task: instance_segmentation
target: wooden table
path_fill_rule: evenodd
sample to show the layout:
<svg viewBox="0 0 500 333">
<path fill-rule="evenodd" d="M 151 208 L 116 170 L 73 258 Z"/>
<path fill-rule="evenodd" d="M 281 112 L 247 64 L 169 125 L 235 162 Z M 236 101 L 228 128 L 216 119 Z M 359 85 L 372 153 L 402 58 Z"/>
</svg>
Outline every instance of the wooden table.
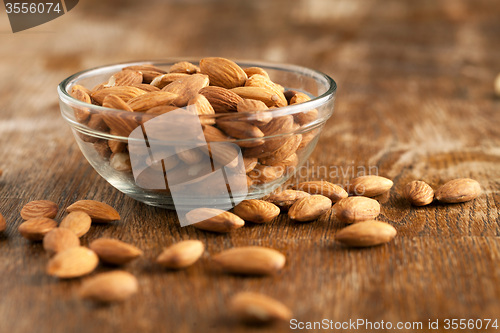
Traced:
<svg viewBox="0 0 500 333">
<path fill-rule="evenodd" d="M 8 221 L 8 228 L 0 237 L 0 332 L 277 332 L 290 330 L 288 323 L 258 329 L 241 326 L 227 314 L 227 299 L 236 292 L 246 290 L 261 292 L 280 299 L 291 308 L 297 321 L 320 321 L 325 318 L 338 322 L 361 319 L 376 322 L 422 322 L 425 328 L 429 321 L 452 319 L 500 318 L 500 100 L 493 95 L 493 79 L 500 70 L 500 3 L 486 0 L 420 1 L 377 0 L 329 1 L 179 1 L 86 1 L 59 19 L 22 33 L 12 34 L 5 13 L 0 14 L 0 72 L 0 167 L 4 172 L 0 180 L 0 211 Z M 313 166 L 377 167 L 380 175 L 394 179 L 395 187 L 383 198 L 381 219 L 394 225 L 400 234 L 389 245 L 353 251 L 335 243 L 332 236 L 343 226 L 330 214 L 308 225 L 292 223 L 284 215 L 268 225 L 251 225 L 228 235 L 216 235 L 178 226 L 174 213 L 138 203 L 118 192 L 98 176 L 79 151 L 66 124 L 59 115 L 56 86 L 66 76 L 85 68 L 123 61 L 184 56 L 200 57 L 209 55 L 286 62 L 312 67 L 330 74 L 339 84 L 336 111 L 326 126 L 310 162 Z M 43 273 L 48 257 L 40 244 L 27 242 L 18 232 L 20 207 L 34 199 L 51 199 L 60 205 L 59 220 L 68 204 L 83 198 L 102 200 L 119 209 L 123 221 L 93 228 L 83 239 L 84 243 L 101 236 L 118 238 L 135 244 L 145 251 L 145 257 L 125 267 L 140 280 L 140 293 L 125 303 L 101 308 L 79 300 L 77 293 L 81 280 L 59 281 Z M 274 277 L 246 278 L 222 274 L 212 269 L 208 255 L 233 246 L 251 244 L 270 246 L 284 252 L 289 260 L 284 270 Z M 402 185 L 419 178 L 435 186 L 459 176 L 478 179 L 484 191 L 477 200 L 463 204 L 412 208 L 401 196 Z M 163 247 L 181 239 L 200 239 L 208 245 L 205 258 L 195 266 L 179 272 L 165 271 L 151 262 Z M 353 177 L 349 174 L 325 177 L 336 183 L 344 183 Z"/>
</svg>

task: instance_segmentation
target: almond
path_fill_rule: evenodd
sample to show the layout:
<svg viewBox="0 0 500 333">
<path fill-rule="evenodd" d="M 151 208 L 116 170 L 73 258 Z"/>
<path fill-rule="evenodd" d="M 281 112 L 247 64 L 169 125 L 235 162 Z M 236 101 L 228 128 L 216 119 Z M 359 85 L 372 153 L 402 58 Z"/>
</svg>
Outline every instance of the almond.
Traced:
<svg viewBox="0 0 500 333">
<path fill-rule="evenodd" d="M 207 143 L 214 142 L 222 142 L 227 141 L 232 139 L 227 135 L 215 127 L 211 126 L 204 126 L 203 129 L 204 136 Z"/>
<path fill-rule="evenodd" d="M 57 215 L 58 209 L 58 205 L 52 201 L 46 200 L 35 200 L 37 201 L 32 201 L 28 203 L 22 208 L 20 213 L 22 218 L 25 220 L 31 219 L 37 217 L 42 217 L 53 218 Z"/>
<path fill-rule="evenodd" d="M 108 144 L 108 141 L 103 139 L 98 139 L 97 141 L 93 143 L 93 146 L 99 155 L 105 159 L 107 159 L 111 156 L 111 152 L 112 153 Z"/>
<path fill-rule="evenodd" d="M 227 272 L 238 274 L 253 275 L 268 275 L 276 273 L 284 267 L 286 260 L 285 256 L 278 251 L 273 249 L 259 246 L 248 246 L 244 247 L 238 247 L 223 251 L 217 254 L 212 257 L 213 261 L 222 269 Z"/>
<path fill-rule="evenodd" d="M 269 222 L 280 214 L 280 209 L 275 205 L 269 202 L 261 200 L 253 199 L 248 200 L 244 200 L 234 207 L 233 212 L 241 218 L 246 221 L 257 223 L 264 223 Z"/>
<path fill-rule="evenodd" d="M 282 87 L 278 85 L 273 82 L 267 77 L 259 74 L 255 74 L 248 78 L 245 84 L 245 87 L 258 87 L 263 88 L 268 90 L 274 94 L 279 98 L 275 103 L 277 107 L 282 107 L 288 105 L 287 101 L 282 91 Z"/>
<path fill-rule="evenodd" d="M 328 198 L 322 195 L 317 195 L 315 194 L 298 200 L 291 206 L 288 212 L 289 218 L 296 221 L 303 222 L 315 220 L 325 213 L 329 211 L 333 202 Z"/>
<path fill-rule="evenodd" d="M 336 233 L 335 238 L 338 241 L 346 245 L 354 247 L 365 247 L 374 246 L 386 243 L 392 240 L 396 236 L 397 232 L 393 226 L 387 223 L 378 221 L 366 221 L 350 225 Z"/>
<path fill-rule="evenodd" d="M 164 88 L 164 87 L 173 82 L 181 79 L 189 77 L 189 75 L 184 73 L 166 73 L 168 74 L 159 75 L 154 78 L 151 82 L 150 85 L 151 85 L 160 89 Z"/>
<path fill-rule="evenodd" d="M 366 197 L 356 196 L 342 199 L 335 204 L 334 207 L 336 214 L 337 218 L 341 221 L 345 223 L 355 223 L 359 222 L 373 219 L 379 215 L 380 211 L 380 204 L 376 200 Z"/>
<path fill-rule="evenodd" d="M 71 95 L 75 98 L 85 103 L 91 104 L 92 103 L 90 95 L 90 91 L 86 88 L 80 85 L 74 85 L 71 91 Z M 87 108 L 75 107 L 72 109 L 74 110 L 75 118 L 78 122 L 83 123 L 84 123 L 88 120 L 90 116 L 90 112 Z"/>
<path fill-rule="evenodd" d="M 95 252 L 102 261 L 108 263 L 118 265 L 126 264 L 144 254 L 141 250 L 134 246 L 116 239 L 106 238 L 100 238 L 95 240 L 90 243 L 89 248 Z"/>
<path fill-rule="evenodd" d="M 104 203 L 98 201 L 90 200 L 81 200 L 76 202 L 69 206 L 66 210 L 69 212 L 82 211 L 88 214 L 91 218 L 93 222 L 109 222 L 121 219 L 120 218 L 120 215 L 115 209 L 108 205 Z"/>
<path fill-rule="evenodd" d="M 384 177 L 370 175 L 358 177 L 353 179 L 350 188 L 350 193 L 355 195 L 359 195 L 368 197 L 372 197 L 380 195 L 390 190 L 393 185 L 392 181 Z"/>
<path fill-rule="evenodd" d="M 186 147 L 176 146 L 178 147 L 175 147 L 176 156 L 182 161 L 187 164 L 196 164 L 200 162 L 204 157 L 205 155 L 201 150 L 197 148 L 193 148 L 189 149 Z"/>
<path fill-rule="evenodd" d="M 239 139 L 260 138 L 264 136 L 263 132 L 256 126 L 251 124 L 244 120 L 240 121 L 231 119 L 219 118 L 217 120 L 217 125 L 219 128 L 230 136 L 234 137 Z"/>
<path fill-rule="evenodd" d="M 243 220 L 235 214 L 225 211 L 217 209 L 211 208 L 197 208 L 187 213 L 186 216 L 187 220 L 191 223 L 195 222 L 193 226 L 199 229 L 215 232 L 223 233 L 232 231 L 241 227 L 245 224 Z"/>
<path fill-rule="evenodd" d="M 122 86 L 130 86 L 134 84 L 141 84 L 143 80 L 143 76 L 142 72 L 137 71 L 133 70 L 123 70 L 116 73 L 110 77 L 107 84 L 105 84 L 105 87 Z"/>
<path fill-rule="evenodd" d="M 245 172 L 247 173 L 254 169 L 258 162 L 256 158 L 246 157 L 244 155 L 243 159 L 245 168 Z"/>
<path fill-rule="evenodd" d="M 111 272 L 101 273 L 89 278 L 83 282 L 80 291 L 80 296 L 85 299 L 103 303 L 120 302 L 127 300 L 138 291 L 138 280 L 131 274 L 124 271 L 113 271 Z"/>
<path fill-rule="evenodd" d="M 110 158 L 110 166 L 114 169 L 118 171 L 131 171 L 132 169 L 130 158 L 130 154 L 122 152 L 120 153 L 113 153 Z"/>
<path fill-rule="evenodd" d="M 62 221 L 59 226 L 59 228 L 71 230 L 78 238 L 82 236 L 88 232 L 91 226 L 91 218 L 88 214 L 83 211 L 73 211 L 66 216 Z"/>
<path fill-rule="evenodd" d="M 98 103 L 102 106 L 103 100 L 104 102 L 105 97 L 111 94 L 115 95 L 119 97 L 126 102 L 132 99 L 141 95 L 146 94 L 144 90 L 134 87 L 126 86 L 115 86 L 111 87 L 103 88 L 92 93 L 91 97 Z"/>
<path fill-rule="evenodd" d="M 460 203 L 472 200 L 476 198 L 481 192 L 481 188 L 479 183 L 475 180 L 467 178 L 462 178 L 449 181 L 443 185 L 436 191 L 435 196 L 438 201 L 445 203 Z"/>
<path fill-rule="evenodd" d="M 209 58 L 200 59 L 200 72 L 209 76 L 211 85 L 222 87 L 228 89 L 243 86 L 247 79 L 247 75 L 239 65 L 229 59 L 217 57 L 213 57 Z"/>
<path fill-rule="evenodd" d="M 49 218 L 45 217 L 36 217 L 26 221 L 19 225 L 18 230 L 22 236 L 29 240 L 34 241 L 38 241 L 42 240 L 45 235 L 53 229 L 57 227 L 57 222 Z"/>
<path fill-rule="evenodd" d="M 6 230 L 6 221 L 2 214 L 0 212 L 0 232 L 2 232 Z"/>
<path fill-rule="evenodd" d="M 87 126 L 95 130 L 95 131 L 104 132 L 108 132 L 109 128 L 106 123 L 105 123 L 102 115 L 96 113 L 91 115 L 89 120 L 87 124 Z M 97 142 L 98 138 L 94 137 L 90 137 Z"/>
<path fill-rule="evenodd" d="M 61 278 L 74 278 L 90 274 L 97 267 L 99 260 L 96 254 L 90 249 L 83 247 L 73 247 L 58 253 L 49 260 L 47 267 L 47 274 Z"/>
<path fill-rule="evenodd" d="M 237 104 L 237 112 L 243 112 L 254 113 L 253 117 L 249 117 L 248 120 L 253 124 L 259 126 L 264 125 L 270 122 L 274 118 L 270 112 L 266 112 L 270 109 L 261 101 L 249 99 L 244 99 Z"/>
<path fill-rule="evenodd" d="M 145 92 L 149 92 L 160 91 L 160 89 L 159 88 L 149 84 L 141 83 L 139 84 L 134 84 L 130 86 L 135 87 L 145 91 Z"/>
<path fill-rule="evenodd" d="M 268 296 L 251 292 L 240 292 L 231 298 L 230 305 L 231 312 L 240 320 L 247 323 L 256 323 L 260 324 L 277 321 L 289 321 L 292 317 L 292 313 L 290 309 L 280 302 Z"/>
<path fill-rule="evenodd" d="M 240 152 L 239 148 L 235 144 L 227 142 L 212 142 L 208 144 L 208 149 L 201 149 L 205 154 L 209 154 L 212 159 L 217 162 L 227 167 L 232 168 L 236 167 L 239 161 L 238 156 Z"/>
<path fill-rule="evenodd" d="M 209 81 L 208 76 L 201 74 L 194 74 L 187 77 L 177 80 L 169 84 L 162 89 L 162 91 L 169 92 L 177 95 L 178 96 L 173 103 L 177 106 L 182 107 L 187 105 L 189 100 L 193 98 L 197 95 L 199 90 L 209 85 Z"/>
<path fill-rule="evenodd" d="M 122 152 L 126 149 L 127 145 L 127 143 L 123 141 L 115 140 L 108 140 L 108 145 L 112 153 L 117 153 Z M 118 135 L 116 132 L 112 131 L 109 133 L 113 135 Z"/>
<path fill-rule="evenodd" d="M 80 246 L 80 241 L 78 237 L 71 230 L 62 228 L 54 228 L 44 236 L 43 241 L 43 247 L 50 255 L 63 251 L 72 247 L 76 247 Z"/>
<path fill-rule="evenodd" d="M 341 187 L 330 182 L 326 181 L 309 181 L 300 183 L 294 187 L 294 189 L 306 192 L 312 194 L 319 194 L 328 197 L 333 203 L 337 202 L 342 199 L 348 197 L 348 193 Z"/>
<path fill-rule="evenodd" d="M 161 265 L 168 268 L 175 269 L 185 268 L 195 263 L 202 255 L 204 251 L 205 247 L 201 241 L 197 240 L 185 240 L 172 245 L 169 247 L 164 249 L 162 253 L 158 257 L 156 261 Z"/>
<path fill-rule="evenodd" d="M 266 88 L 258 87 L 252 87 L 246 86 L 244 87 L 237 87 L 230 90 L 232 92 L 245 99 L 252 99 L 261 101 L 265 103 L 269 107 L 279 107 L 286 106 L 283 101 L 284 97 L 283 98 L 277 94 L 273 91 Z"/>
<path fill-rule="evenodd" d="M 199 72 L 200 72 L 200 68 L 197 66 L 191 63 L 186 61 L 181 61 L 183 62 L 178 62 L 171 66 L 169 70 L 169 73 L 176 73 L 195 74 Z"/>
<path fill-rule="evenodd" d="M 415 206 L 424 206 L 429 204 L 433 202 L 434 196 L 434 192 L 432 188 L 426 183 L 422 181 L 412 181 L 405 186 L 403 193 L 404 197 L 412 204 Z"/>
<path fill-rule="evenodd" d="M 249 68 L 245 68 L 244 71 L 247 75 L 247 77 L 250 77 L 255 74 L 259 74 L 264 76 L 268 78 L 269 80 L 269 76 L 267 72 L 263 69 L 259 67 L 247 67 Z"/>
<path fill-rule="evenodd" d="M 299 134 L 291 136 L 286 142 L 284 142 L 282 146 L 273 152 L 268 156 L 259 159 L 259 162 L 265 165 L 276 165 L 280 162 L 284 160 L 294 154 L 297 150 L 303 137 Z"/>
<path fill-rule="evenodd" d="M 119 136 L 128 137 L 133 130 L 140 126 L 143 115 L 131 112 L 126 112 L 108 111 L 106 112 L 102 112 L 102 118 L 106 125 L 110 128 L 112 132 Z M 126 106 L 131 110 L 130 107 Z"/>
<path fill-rule="evenodd" d="M 285 168 L 281 166 L 273 166 L 257 165 L 252 171 L 247 174 L 251 179 L 253 183 L 258 185 L 271 182 L 276 180 L 280 178 L 284 174 Z"/>
<path fill-rule="evenodd" d="M 212 106 L 205 96 L 200 94 L 196 94 L 195 96 L 188 101 L 188 105 L 193 105 L 196 109 L 196 113 L 200 116 L 200 123 L 203 125 L 211 125 L 215 124 L 215 120 L 210 117 L 211 115 L 216 114 Z"/>
<path fill-rule="evenodd" d="M 230 90 L 220 87 L 214 86 L 211 86 L 203 88 L 198 92 L 202 95 L 209 101 L 213 108 L 216 113 L 222 113 L 233 112 L 237 111 L 237 107 L 238 103 L 242 101 L 242 98 L 235 93 Z"/>
<path fill-rule="evenodd" d="M 265 200 L 270 202 L 274 204 L 284 210 L 288 210 L 297 200 L 311 196 L 309 193 L 303 191 L 293 190 L 285 190 L 280 192 L 274 193 L 268 196 Z"/>
<path fill-rule="evenodd" d="M 133 110 L 138 112 L 142 112 L 157 106 L 164 105 L 173 104 L 176 99 L 177 99 L 178 95 L 168 92 L 163 91 L 154 92 L 146 93 L 129 100 L 127 103 Z"/>
<path fill-rule="evenodd" d="M 102 105 L 104 107 L 121 110 L 129 111 L 133 111 L 131 107 L 122 99 L 119 96 L 112 94 L 105 96 Z M 105 118 L 102 119 L 107 123 Z M 112 128 L 111 125 L 110 128 Z"/>
</svg>

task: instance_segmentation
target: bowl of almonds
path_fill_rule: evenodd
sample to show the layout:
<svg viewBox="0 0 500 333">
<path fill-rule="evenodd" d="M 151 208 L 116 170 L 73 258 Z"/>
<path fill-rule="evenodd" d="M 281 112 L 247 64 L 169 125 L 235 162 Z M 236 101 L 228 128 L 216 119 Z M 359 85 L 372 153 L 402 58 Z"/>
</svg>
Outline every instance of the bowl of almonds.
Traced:
<svg viewBox="0 0 500 333">
<path fill-rule="evenodd" d="M 110 65 L 79 72 L 62 81 L 58 87 L 62 115 L 71 128 L 77 143 L 85 157 L 97 172 L 118 190 L 146 204 L 167 208 L 196 207 L 202 203 L 206 206 L 223 207 L 243 200 L 263 197 L 284 183 L 307 159 L 313 150 L 324 125 L 333 112 L 336 89 L 336 82 L 326 74 L 299 66 L 258 62 L 234 61 L 223 58 L 212 57 L 195 60 L 177 59 L 155 62 L 139 62 Z"/>
</svg>

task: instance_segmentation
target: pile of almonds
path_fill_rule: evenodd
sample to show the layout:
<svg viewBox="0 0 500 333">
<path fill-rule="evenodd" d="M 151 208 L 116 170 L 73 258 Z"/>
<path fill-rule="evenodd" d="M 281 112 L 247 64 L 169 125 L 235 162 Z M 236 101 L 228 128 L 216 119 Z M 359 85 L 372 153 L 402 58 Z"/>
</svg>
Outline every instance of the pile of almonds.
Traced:
<svg viewBox="0 0 500 333">
<path fill-rule="evenodd" d="M 193 224 L 197 228 L 214 232 L 228 232 L 241 227 L 248 221 L 255 223 L 269 223 L 283 211 L 287 213 L 289 218 L 297 223 L 315 220 L 329 213 L 332 203 L 337 220 L 349 225 L 336 233 L 335 239 L 346 246 L 361 247 L 375 246 L 391 241 L 396 235 L 396 229 L 389 223 L 373 220 L 380 214 L 380 203 L 372 198 L 389 191 L 393 184 L 391 180 L 377 176 L 362 176 L 354 179 L 347 192 L 341 187 L 326 181 L 311 181 L 298 184 L 293 188 L 274 193 L 260 200 L 255 199 L 245 200 L 233 208 L 233 212 L 220 211 L 215 217 Z M 88 247 L 81 246 L 80 238 L 90 230 L 92 223 L 106 223 L 121 219 L 119 213 L 107 204 L 91 200 L 80 200 L 66 208 L 67 214 L 59 224 L 54 220 L 58 212 L 58 205 L 48 200 L 38 200 L 27 203 L 21 210 L 20 214 L 25 221 L 17 228 L 22 236 L 32 241 L 43 241 L 43 247 L 52 256 L 47 265 L 47 274 L 63 279 L 82 277 L 93 272 L 101 261 L 115 266 L 124 265 L 142 256 L 144 252 L 132 245 L 116 239 L 101 238 L 91 241 Z M 285 266 L 286 257 L 277 250 L 261 246 L 245 246 L 227 249 L 212 256 L 211 262 L 221 270 L 229 273 L 241 275 L 273 275 Z M 79 293 L 82 298 L 104 303 L 124 301 L 137 292 L 139 287 L 137 279 L 130 273 L 119 269 L 95 275 L 84 280 Z M 478 181 L 466 178 L 449 181 L 434 192 L 429 185 L 421 181 L 409 182 L 404 189 L 404 196 L 415 206 L 428 205 L 435 199 L 443 203 L 456 203 L 468 201 L 477 197 L 481 191 Z M 282 303 L 265 295 L 248 292 L 240 292 L 232 297 L 229 303 L 232 312 L 244 322 L 269 322 L 279 320 L 289 320 L 293 313 Z M 156 263 L 170 269 L 183 269 L 195 264 L 205 253 L 205 245 L 200 240 L 184 240 L 167 247 L 156 257 Z M 189 217 L 195 219 L 210 208 L 200 208 L 189 212 Z M 5 230 L 5 220 L 0 214 L 0 230 Z"/>
<path fill-rule="evenodd" d="M 131 166 L 126 137 L 138 126 L 158 116 L 180 108 L 193 107 L 199 116 L 206 142 L 233 142 L 242 149 L 248 186 L 257 186 L 275 181 L 283 176 L 297 165 L 301 154 L 318 133 L 317 129 L 309 129 L 308 125 L 317 120 L 319 111 L 314 109 L 291 115 L 280 116 L 273 113 L 273 109 L 309 101 L 310 97 L 302 92 L 287 90 L 271 80 L 267 71 L 259 67 L 242 68 L 230 59 L 214 57 L 202 59 L 198 65 L 184 61 L 173 64 L 168 71 L 148 64 L 129 66 L 114 74 L 108 80 L 91 89 L 78 85 L 71 86 L 71 95 L 82 102 L 128 112 L 100 111 L 85 107 L 73 107 L 76 120 L 96 131 L 122 137 L 123 140 L 113 139 L 107 140 L 79 133 L 82 140 L 92 143 L 95 149 L 115 170 L 130 174 Z M 234 146 L 228 145 L 218 150 L 197 148 L 186 150 L 179 146 L 172 147 L 176 153 L 164 166 L 164 173 L 168 172 L 181 181 L 196 178 L 193 172 L 201 172 L 209 156 L 220 166 L 228 165 L 239 152 Z M 251 118 L 234 118 L 238 113 L 253 114 Z"/>
</svg>

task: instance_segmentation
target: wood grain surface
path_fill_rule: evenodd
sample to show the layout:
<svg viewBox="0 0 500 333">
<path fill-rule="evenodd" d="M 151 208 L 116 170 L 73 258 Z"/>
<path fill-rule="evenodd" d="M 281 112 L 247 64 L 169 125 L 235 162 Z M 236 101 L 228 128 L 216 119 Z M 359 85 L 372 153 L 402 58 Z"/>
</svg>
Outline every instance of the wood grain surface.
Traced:
<svg viewBox="0 0 500 333">
<path fill-rule="evenodd" d="M 388 0 L 218 1 L 81 1 L 70 13 L 36 28 L 12 35 L 5 11 L 0 13 L 0 170 L 0 211 L 9 225 L 0 236 L 0 332 L 289 332 L 288 322 L 268 327 L 243 327 L 228 314 L 227 302 L 230 296 L 242 290 L 261 292 L 280 300 L 291 308 L 297 321 L 341 321 L 358 320 L 426 323 L 430 320 L 500 318 L 500 99 L 493 96 L 493 79 L 500 70 L 500 2 L 483 0 L 409 1 Z M 179 226 L 174 213 L 138 203 L 115 190 L 93 170 L 80 152 L 69 129 L 59 114 L 56 86 L 64 78 L 82 69 L 123 61 L 177 57 L 215 56 L 285 62 L 311 67 L 330 74 L 339 84 L 335 114 L 328 122 L 310 161 L 309 179 L 326 179 L 339 184 L 347 183 L 359 166 L 377 168 L 380 175 L 394 179 L 394 188 L 380 200 L 383 209 L 379 219 L 395 225 L 399 234 L 393 242 L 373 249 L 350 250 L 334 242 L 334 233 L 343 226 L 330 213 L 313 223 L 297 224 L 282 216 L 267 225 L 249 225 L 229 235 L 217 235 Z M 60 204 L 59 221 L 68 205 L 81 198 L 104 201 L 120 210 L 122 221 L 93 227 L 83 239 L 84 244 L 103 235 L 136 244 L 146 255 L 124 268 L 139 278 L 140 292 L 126 303 L 109 306 L 96 306 L 80 300 L 77 293 L 81 280 L 59 281 L 43 273 L 48 259 L 41 244 L 27 242 L 18 232 L 21 206 L 34 199 L 48 199 Z M 286 254 L 288 261 L 282 272 L 272 277 L 240 277 L 219 273 L 210 264 L 209 255 L 234 246 L 252 244 L 270 246 Z M 413 179 L 423 179 L 434 187 L 459 176 L 477 179 L 484 190 L 478 199 L 464 204 L 412 208 L 402 197 L 402 186 Z M 152 262 L 164 246 L 183 239 L 201 239 L 208 248 L 201 262 L 180 272 L 164 270 Z M 344 173 L 312 173 L 319 166 L 338 166 Z M 97 271 L 108 271 L 113 267 L 101 266 Z"/>
</svg>

